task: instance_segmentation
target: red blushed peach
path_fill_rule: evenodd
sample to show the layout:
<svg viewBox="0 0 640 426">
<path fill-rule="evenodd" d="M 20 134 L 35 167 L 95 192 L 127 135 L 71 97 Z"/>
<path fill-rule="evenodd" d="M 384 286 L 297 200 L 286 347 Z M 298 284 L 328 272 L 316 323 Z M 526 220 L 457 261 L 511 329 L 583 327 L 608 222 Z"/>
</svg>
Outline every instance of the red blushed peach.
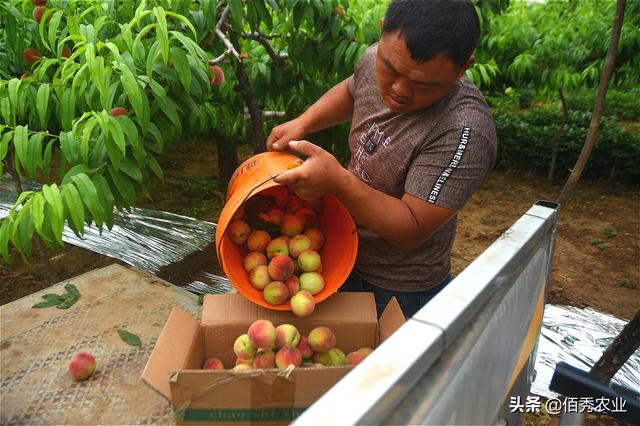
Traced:
<svg viewBox="0 0 640 426">
<path fill-rule="evenodd" d="M 286 369 L 289 365 L 293 365 L 295 367 L 300 367 L 302 360 L 301 355 L 298 349 L 294 347 L 284 347 L 276 353 L 275 360 L 277 368 L 282 369 Z"/>
<path fill-rule="evenodd" d="M 321 264 L 321 259 L 320 255 L 316 252 L 312 250 L 305 250 L 297 256 L 297 261 L 298 265 L 302 271 L 307 272 L 312 272 L 318 269 Z"/>
<path fill-rule="evenodd" d="M 315 308 L 315 301 L 312 294 L 305 290 L 299 290 L 296 294 L 292 296 L 290 303 L 292 311 L 295 315 L 300 317 L 304 317 L 308 316 L 312 314 Z"/>
<path fill-rule="evenodd" d="M 275 353 L 271 350 L 260 350 L 255 356 L 253 360 L 253 367 L 256 368 L 264 368 L 262 369 L 274 368 L 276 367 L 275 362 Z"/>
<path fill-rule="evenodd" d="M 248 329 L 248 334 L 251 344 L 257 348 L 266 349 L 270 349 L 274 347 L 276 335 L 274 326 L 270 321 L 262 319 L 254 322 Z"/>
<path fill-rule="evenodd" d="M 269 242 L 266 248 L 266 253 L 268 258 L 271 259 L 277 256 L 289 256 L 288 243 L 284 239 L 280 238 L 275 238 Z"/>
<path fill-rule="evenodd" d="M 274 281 L 280 281 L 285 282 L 293 273 L 295 268 L 293 260 L 287 256 L 276 256 L 269 262 L 268 269 L 269 274 Z"/>
<path fill-rule="evenodd" d="M 310 249 L 319 252 L 323 245 L 325 240 L 323 233 L 319 229 L 315 228 L 312 228 L 305 231 L 304 234 L 306 236 L 311 240 L 311 245 Z"/>
<path fill-rule="evenodd" d="M 246 359 L 244 358 L 239 357 L 237 358 L 236 359 L 235 366 L 237 366 L 243 364 L 251 366 L 253 365 L 253 358 Z"/>
<path fill-rule="evenodd" d="M 229 226 L 229 235 L 233 243 L 237 245 L 241 245 L 245 243 L 251 233 L 251 229 L 248 223 L 241 220 L 233 221 Z"/>
<path fill-rule="evenodd" d="M 256 267 L 260 265 L 267 265 L 267 258 L 262 252 L 252 251 L 245 256 L 243 265 L 246 271 L 249 272 Z"/>
<path fill-rule="evenodd" d="M 300 339 L 299 343 L 297 347 L 300 352 L 303 359 L 303 360 L 307 360 L 311 359 L 314 353 L 313 349 L 310 346 L 308 342 L 308 338 L 305 336 L 301 336 Z"/>
<path fill-rule="evenodd" d="M 345 365 L 346 361 L 346 357 L 343 351 L 337 348 L 333 348 L 326 352 L 316 352 L 313 356 L 313 361 L 327 366 L 340 366 Z"/>
<path fill-rule="evenodd" d="M 252 286 L 258 290 L 262 290 L 272 281 L 269 275 L 268 271 L 268 267 L 265 265 L 258 265 L 250 271 L 249 276 L 249 280 Z"/>
<path fill-rule="evenodd" d="M 305 290 L 314 295 L 318 294 L 324 289 L 325 285 L 324 279 L 319 273 L 313 272 L 307 272 L 300 275 L 299 280 L 301 290 Z"/>
<path fill-rule="evenodd" d="M 364 347 L 350 353 L 346 357 L 346 365 L 357 365 L 373 351 L 373 348 Z"/>
<path fill-rule="evenodd" d="M 319 228 L 319 221 L 317 216 L 313 210 L 306 208 L 302 208 L 295 213 L 295 216 L 299 218 L 303 223 L 303 229 L 305 230 L 313 228 Z"/>
<path fill-rule="evenodd" d="M 249 235 L 246 241 L 248 249 L 251 251 L 255 251 L 265 253 L 267 245 L 271 240 L 269 233 L 265 231 L 261 230 L 253 230 Z"/>
<path fill-rule="evenodd" d="M 234 343 L 234 347 L 233 347 L 235 355 L 239 358 L 248 359 L 252 359 L 258 349 L 252 344 L 248 334 L 246 333 L 239 336 Z"/>
<path fill-rule="evenodd" d="M 280 224 L 280 230 L 282 234 L 287 236 L 291 238 L 298 234 L 302 233 L 304 228 L 302 221 L 297 217 L 289 214 L 284 215 Z"/>
<path fill-rule="evenodd" d="M 308 336 L 308 342 L 312 349 L 316 352 L 327 352 L 334 347 L 336 343 L 336 339 L 334 334 L 330 328 L 322 326 L 321 327 L 317 327 L 312 330 L 311 331 Z"/>
<path fill-rule="evenodd" d="M 291 238 L 288 245 L 288 249 L 289 253 L 292 257 L 296 258 L 303 252 L 310 249 L 312 245 L 311 240 L 306 236 L 302 234 L 298 234 Z"/>
<path fill-rule="evenodd" d="M 208 370 L 223 370 L 224 366 L 221 360 L 215 357 L 213 357 L 206 360 L 203 366 L 203 369 Z"/>
<path fill-rule="evenodd" d="M 92 376 L 96 368 L 96 363 L 95 359 L 92 355 L 87 352 L 78 352 L 72 357 L 68 366 L 68 371 L 72 378 L 77 381 L 83 381 L 87 379 Z"/>
<path fill-rule="evenodd" d="M 292 194 L 289 198 L 286 205 L 285 211 L 290 214 L 293 214 L 303 207 L 304 203 L 304 200 L 298 196 L 294 194 Z"/>
<path fill-rule="evenodd" d="M 277 208 L 271 208 L 266 211 L 266 214 L 269 219 L 269 221 L 279 226 L 283 217 L 284 213 L 281 209 Z"/>
<path fill-rule="evenodd" d="M 268 303 L 272 305 L 278 305 L 286 301 L 289 295 L 287 287 L 283 282 L 279 281 L 273 281 L 266 286 L 263 290 L 263 294 L 264 300 Z"/>
<path fill-rule="evenodd" d="M 289 292 L 289 298 L 291 298 L 300 290 L 299 283 L 299 279 L 295 275 L 291 275 L 284 283 L 286 285 Z"/>
<path fill-rule="evenodd" d="M 300 341 L 300 334 L 296 327 L 290 324 L 282 324 L 276 327 L 276 348 L 291 347 L 297 347 Z"/>
</svg>

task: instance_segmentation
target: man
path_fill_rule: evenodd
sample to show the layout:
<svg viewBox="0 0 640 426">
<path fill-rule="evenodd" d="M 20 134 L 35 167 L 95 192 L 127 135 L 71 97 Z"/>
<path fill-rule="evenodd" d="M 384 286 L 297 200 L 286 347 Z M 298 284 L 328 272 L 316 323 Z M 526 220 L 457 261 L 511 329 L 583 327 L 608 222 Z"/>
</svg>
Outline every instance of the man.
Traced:
<svg viewBox="0 0 640 426">
<path fill-rule="evenodd" d="M 357 65 L 354 74 L 332 88 L 300 116 L 273 129 L 267 140 L 267 148 L 271 150 L 291 149 L 308 157 L 302 165 L 278 176 L 275 181 L 291 186 L 303 199 L 315 199 L 327 193 L 335 195 L 350 211 L 358 225 L 359 249 L 354 271 L 341 289 L 348 291 L 370 291 L 374 293 L 379 315 L 392 295 L 397 298 L 406 317 L 410 317 L 450 281 L 450 254 L 456 230 L 457 213 L 469 199 L 495 161 L 496 153 L 495 127 L 487 104 L 479 91 L 463 74 L 474 61 L 472 53 L 479 37 L 479 20 L 471 1 L 435 1 L 393 0 L 386 13 L 379 42 L 368 49 Z M 352 121 L 349 142 L 351 157 L 348 169 L 343 168 L 333 156 L 319 147 L 301 139 L 306 135 L 350 119 Z"/>
</svg>

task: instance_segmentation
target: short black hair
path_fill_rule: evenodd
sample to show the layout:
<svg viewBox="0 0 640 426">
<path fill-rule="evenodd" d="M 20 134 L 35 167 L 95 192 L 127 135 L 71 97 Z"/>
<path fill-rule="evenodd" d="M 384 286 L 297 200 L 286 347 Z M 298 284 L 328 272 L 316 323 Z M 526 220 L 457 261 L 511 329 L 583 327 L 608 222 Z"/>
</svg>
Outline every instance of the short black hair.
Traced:
<svg viewBox="0 0 640 426">
<path fill-rule="evenodd" d="M 382 34 L 400 31 L 399 37 L 403 38 L 412 57 L 416 61 L 425 62 L 433 58 L 442 52 L 448 55 L 458 67 L 463 66 L 470 56 L 477 43 L 480 36 L 480 29 L 479 20 L 474 4 L 469 0 L 393 0 L 388 7 L 384 20 Z"/>
</svg>

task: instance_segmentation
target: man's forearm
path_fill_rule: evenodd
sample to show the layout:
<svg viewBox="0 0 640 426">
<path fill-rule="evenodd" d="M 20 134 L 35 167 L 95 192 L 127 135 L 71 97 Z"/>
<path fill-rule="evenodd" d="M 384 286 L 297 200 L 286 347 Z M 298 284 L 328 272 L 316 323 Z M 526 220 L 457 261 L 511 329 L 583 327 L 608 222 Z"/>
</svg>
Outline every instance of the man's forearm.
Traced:
<svg viewBox="0 0 640 426">
<path fill-rule="evenodd" d="M 299 117 L 305 128 L 306 134 L 312 133 L 341 123 L 350 120 L 352 116 L 354 100 L 349 91 L 347 85 L 347 80 L 343 80 L 328 91 Z"/>
</svg>

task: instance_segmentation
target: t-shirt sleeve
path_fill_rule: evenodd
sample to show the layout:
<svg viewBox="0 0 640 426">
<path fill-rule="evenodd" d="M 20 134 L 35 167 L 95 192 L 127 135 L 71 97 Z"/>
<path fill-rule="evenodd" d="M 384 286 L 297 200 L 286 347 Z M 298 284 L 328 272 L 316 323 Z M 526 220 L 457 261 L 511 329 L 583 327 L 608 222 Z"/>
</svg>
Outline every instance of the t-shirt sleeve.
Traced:
<svg viewBox="0 0 640 426">
<path fill-rule="evenodd" d="M 480 184 L 486 174 L 494 166 L 496 155 L 496 140 L 493 128 L 483 130 L 480 126 L 460 124 L 446 129 L 441 132 L 434 138 L 424 144 L 413 160 L 408 172 L 405 182 L 405 192 L 439 206 L 455 210 L 459 210 L 463 207 Z"/>
</svg>

